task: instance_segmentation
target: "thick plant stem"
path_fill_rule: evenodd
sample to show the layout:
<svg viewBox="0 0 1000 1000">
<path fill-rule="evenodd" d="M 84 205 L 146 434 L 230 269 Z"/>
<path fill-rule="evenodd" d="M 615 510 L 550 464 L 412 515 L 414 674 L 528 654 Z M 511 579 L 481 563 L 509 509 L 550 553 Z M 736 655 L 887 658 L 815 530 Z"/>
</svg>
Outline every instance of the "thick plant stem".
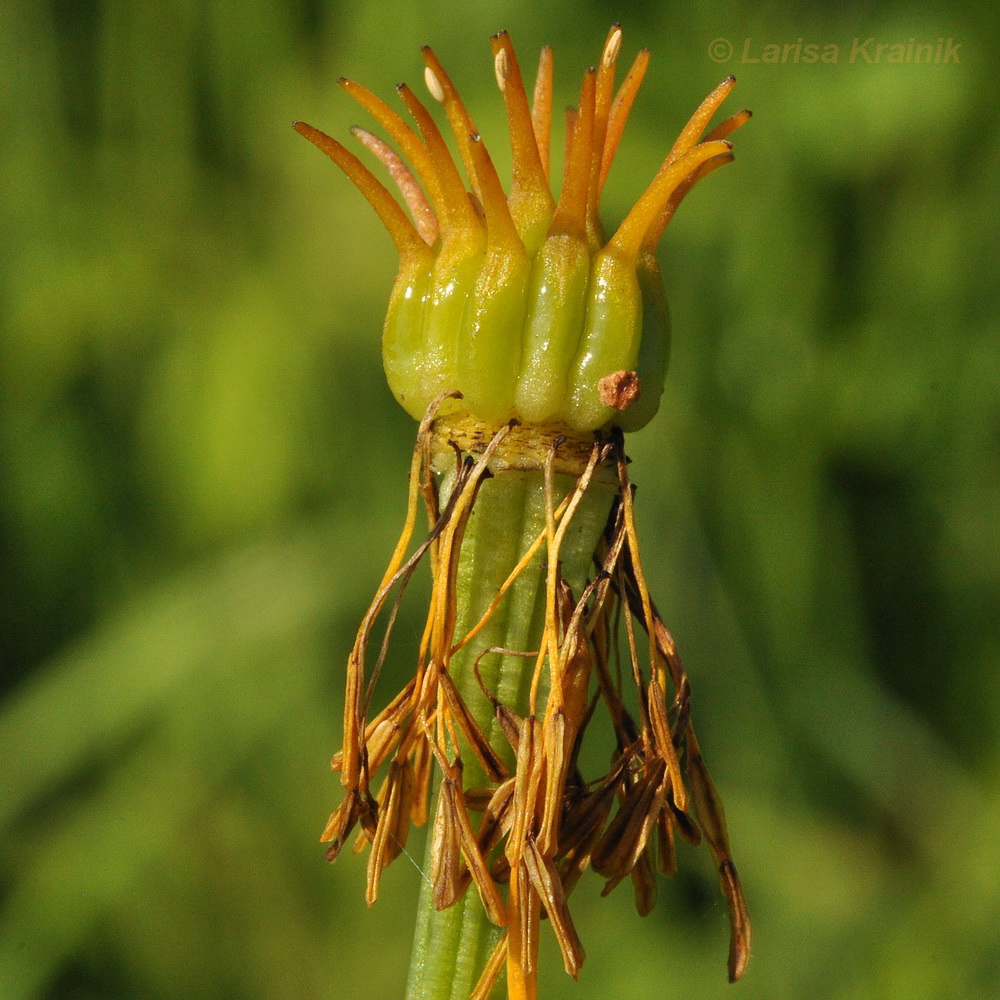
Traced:
<svg viewBox="0 0 1000 1000">
<path fill-rule="evenodd" d="M 476 625 L 519 560 L 545 527 L 545 497 L 543 472 L 505 472 L 483 482 L 463 538 L 456 592 L 457 615 L 456 638 L 460 638 Z M 489 923 L 475 888 L 471 886 L 458 904 L 439 912 L 433 909 L 430 884 L 425 880 L 421 891 L 406 1000 L 467 1000 L 502 932 Z M 510 590 L 486 627 L 451 659 L 450 672 L 468 706 L 498 754 L 512 767 L 513 754 L 500 729 L 472 667 L 485 649 L 537 651 L 544 624 L 545 598 L 545 550 L 544 545 Z M 578 597 L 586 583 L 597 543 L 605 526 L 617 485 L 593 481 L 577 508 L 560 550 L 561 573 Z M 535 658 L 488 653 L 479 660 L 480 681 L 503 703 L 525 713 Z M 488 783 L 476 759 L 467 754 L 464 770 L 466 788 Z M 575 485 L 575 480 L 568 476 L 556 476 L 556 505 Z M 442 483 L 442 495 L 448 494 L 449 482 Z M 424 869 L 430 870 L 430 850 Z"/>
</svg>

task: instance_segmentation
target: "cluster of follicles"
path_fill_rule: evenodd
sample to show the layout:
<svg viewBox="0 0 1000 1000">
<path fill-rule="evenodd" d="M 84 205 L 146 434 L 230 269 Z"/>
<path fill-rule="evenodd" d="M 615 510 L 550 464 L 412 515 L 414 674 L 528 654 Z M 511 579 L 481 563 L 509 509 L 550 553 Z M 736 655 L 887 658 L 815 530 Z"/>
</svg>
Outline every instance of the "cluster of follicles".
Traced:
<svg viewBox="0 0 1000 1000">
<path fill-rule="evenodd" d="M 641 51 L 615 94 L 615 66 L 623 35 L 617 26 L 610 33 L 598 66 L 585 72 L 576 109 L 569 110 L 562 188 L 557 201 L 551 192 L 549 175 L 553 64 L 551 50 L 543 50 L 531 104 L 507 33 L 492 38 L 495 74 L 507 111 L 513 168 L 506 194 L 485 144 L 447 73 L 429 47 L 423 49 L 427 89 L 443 106 L 471 191 L 429 111 L 405 84 L 396 88 L 417 130 L 379 98 L 355 82 L 342 79 L 342 87 L 368 111 L 396 144 L 394 148 L 368 130 L 355 128 L 352 133 L 385 165 L 409 210 L 411 217 L 361 162 L 335 140 L 302 122 L 294 126 L 335 161 L 374 206 L 397 246 L 401 262 L 384 327 L 383 358 L 389 384 L 402 406 L 418 420 L 439 394 L 458 389 L 465 398 L 444 408 L 464 408 L 482 420 L 556 424 L 584 432 L 615 425 L 627 431 L 645 426 L 658 407 L 668 360 L 669 325 L 656 254 L 657 243 L 681 200 L 701 177 L 733 158 L 727 137 L 750 117 L 746 110 L 735 114 L 704 135 L 709 122 L 736 81 L 728 77 L 705 100 L 682 131 L 652 181 L 609 240 L 599 218 L 599 201 L 630 111 L 648 64 L 648 51 Z"/>
<path fill-rule="evenodd" d="M 569 113 L 561 195 L 555 200 L 548 184 L 553 57 L 544 50 L 531 103 L 507 34 L 493 37 L 494 67 L 509 119 L 514 177 L 506 194 L 484 144 L 450 79 L 430 49 L 423 49 L 429 93 L 444 106 L 469 188 L 429 112 L 405 85 L 397 89 L 416 129 L 372 93 L 346 79 L 342 85 L 388 133 L 396 148 L 362 128 L 353 133 L 389 172 L 409 213 L 344 146 L 307 125 L 295 127 L 337 162 L 375 208 L 399 249 L 401 264 L 385 324 L 383 350 L 390 385 L 403 407 L 422 420 L 412 465 L 406 525 L 349 657 L 343 747 L 332 760 L 346 793 L 322 833 L 333 861 L 354 834 L 356 851 L 369 847 L 367 899 L 374 903 L 385 867 L 405 849 L 410 829 L 431 820 L 429 881 L 433 906 L 443 911 L 475 890 L 489 919 L 503 930 L 471 996 L 485 1000 L 505 966 L 509 997 L 535 998 L 539 924 L 547 917 L 570 975 L 577 976 L 585 955 L 566 901 L 588 868 L 604 879 L 604 893 L 630 881 L 639 913 L 648 913 L 656 895 L 656 873 L 675 874 L 677 838 L 710 848 L 731 918 L 730 978 L 739 978 L 748 961 L 750 926 L 718 796 L 703 760 L 690 715 L 690 685 L 678 652 L 648 593 L 640 559 L 622 432 L 645 425 L 658 405 L 667 362 L 666 306 L 654 251 L 666 224 L 693 183 L 732 157 L 728 135 L 750 116 L 741 111 L 702 136 L 734 81 L 727 78 L 697 109 L 646 190 L 609 240 L 597 216 L 602 189 L 649 57 L 641 51 L 616 93 L 613 84 L 622 31 L 612 28 L 597 67 L 585 73 L 577 107 Z M 456 601 L 463 549 L 489 480 L 510 468 L 533 468 L 543 486 L 540 521 L 490 603 L 471 614 Z M 432 591 L 414 676 L 388 703 L 375 697 L 403 589 L 423 560 L 431 565 Z M 609 499 L 574 592 L 564 575 L 567 540 L 578 529 L 588 502 L 601 489 Z M 534 574 L 528 614 L 536 623 L 517 648 L 497 648 L 484 638 Z M 602 751 L 584 751 L 588 729 L 611 739 Z M 414 542 L 421 504 L 429 526 L 422 540 Z M 432 808 L 433 772 L 441 779 Z"/>
</svg>

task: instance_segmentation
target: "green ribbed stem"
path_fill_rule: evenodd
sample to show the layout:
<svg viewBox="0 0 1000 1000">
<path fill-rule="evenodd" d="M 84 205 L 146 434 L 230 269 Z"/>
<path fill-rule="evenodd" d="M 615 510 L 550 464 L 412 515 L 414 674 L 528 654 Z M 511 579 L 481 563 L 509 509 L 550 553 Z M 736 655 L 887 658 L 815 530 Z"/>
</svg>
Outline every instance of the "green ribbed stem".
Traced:
<svg viewBox="0 0 1000 1000">
<path fill-rule="evenodd" d="M 502 472 L 482 484 L 462 544 L 457 587 L 457 637 L 461 637 L 478 622 L 514 566 L 546 523 L 542 472 Z M 502 932 L 488 922 L 474 885 L 468 889 L 460 903 L 440 913 L 432 907 L 430 885 L 425 881 L 421 890 L 406 1000 L 467 1000 Z M 545 546 L 511 589 L 486 628 L 451 660 L 451 674 L 467 703 L 497 752 L 513 767 L 513 754 L 493 717 L 492 709 L 473 673 L 472 664 L 483 650 L 492 647 L 521 650 L 537 650 L 544 623 Z M 577 510 L 561 548 L 562 573 L 578 597 L 587 581 L 596 544 L 606 523 L 617 485 L 592 482 Z M 479 661 L 483 682 L 505 704 L 525 711 L 535 659 L 491 654 Z M 475 757 L 465 756 L 464 775 L 466 788 L 488 783 Z M 556 504 L 576 484 L 569 476 L 556 476 Z M 447 496 L 450 482 L 442 483 L 442 503 Z M 430 868 L 429 844 L 425 870 Z"/>
</svg>

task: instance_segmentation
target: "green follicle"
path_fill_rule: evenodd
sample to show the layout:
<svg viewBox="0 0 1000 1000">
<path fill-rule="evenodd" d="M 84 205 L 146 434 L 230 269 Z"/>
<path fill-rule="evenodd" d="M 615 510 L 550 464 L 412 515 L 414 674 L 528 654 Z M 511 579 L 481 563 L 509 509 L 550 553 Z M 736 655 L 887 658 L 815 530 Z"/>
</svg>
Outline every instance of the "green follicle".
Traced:
<svg viewBox="0 0 1000 1000">
<path fill-rule="evenodd" d="M 460 336 L 458 354 L 458 385 L 462 386 L 467 406 L 485 420 L 504 419 L 511 415 L 515 384 L 521 358 L 521 341 L 509 333 L 523 329 L 527 303 L 527 290 L 530 273 L 530 262 L 512 217 L 498 176 L 480 137 L 475 134 L 469 137 L 468 149 L 481 196 L 486 222 L 487 243 L 485 257 L 472 289 Z"/>
<path fill-rule="evenodd" d="M 526 257 L 502 256 L 480 272 L 469 300 L 468 309 L 459 344 L 458 385 L 462 385 L 466 405 L 485 420 L 504 419 L 511 415 L 516 380 L 521 358 L 521 345 L 519 341 L 506 335 L 508 331 L 521 329 L 524 323 L 529 267 Z"/>
<path fill-rule="evenodd" d="M 425 410 L 428 402 L 442 392 L 458 387 L 459 348 L 463 340 L 463 329 L 469 292 L 481 268 L 485 238 L 484 233 L 474 231 L 445 239 L 435 263 L 428 292 L 423 301 L 423 308 L 418 319 L 422 344 L 422 353 L 412 358 L 408 380 L 412 391 L 405 409 L 416 418 Z M 414 336 L 408 331 L 398 336 L 400 340 Z"/>
<path fill-rule="evenodd" d="M 614 372 L 635 370 L 639 351 L 643 309 L 642 297 L 633 261 L 616 254 L 611 247 L 606 247 L 594 257 L 591 270 L 586 316 L 582 339 L 570 372 L 569 380 L 570 392 L 561 417 L 573 428 L 579 430 L 595 429 L 614 423 L 616 411 L 601 403 L 598 384 L 602 378 Z"/>
<path fill-rule="evenodd" d="M 601 192 L 649 56 L 642 51 L 615 95 L 614 72 L 622 34 L 616 25 L 609 34 L 597 69 L 585 72 L 577 109 L 570 112 L 564 185 L 557 203 L 547 177 L 552 94 L 551 60 L 543 56 L 531 104 L 508 35 L 503 31 L 492 39 L 495 75 L 507 110 L 513 165 L 512 183 L 505 194 L 490 157 L 449 77 L 429 47 L 423 50 L 426 83 L 435 100 L 442 103 L 468 179 L 469 193 L 444 139 L 423 103 L 403 84 L 398 89 L 416 130 L 367 89 L 347 80 L 340 83 L 387 130 L 412 170 L 383 142 L 361 128 L 354 133 L 388 170 L 417 222 L 414 226 L 382 185 L 338 143 L 309 126 L 295 126 L 340 165 L 376 209 L 400 252 L 401 265 L 384 326 L 383 356 L 390 387 L 402 406 L 418 420 L 439 394 L 459 390 L 468 409 L 484 420 L 560 423 L 583 433 L 617 426 L 630 431 L 643 427 L 657 411 L 667 367 L 669 336 L 667 304 L 654 251 L 664 228 L 693 183 L 733 157 L 727 136 L 750 117 L 747 111 L 730 117 L 702 139 L 710 119 L 734 85 L 728 77 L 699 106 L 647 188 L 609 242 L 604 236 L 598 213 Z M 637 391 L 608 396 L 607 381 L 628 379 Z"/>
<path fill-rule="evenodd" d="M 668 368 L 670 349 L 670 323 L 669 310 L 658 263 L 655 253 L 640 253 L 637 265 L 637 275 L 643 307 L 641 336 L 636 370 L 642 390 L 635 404 L 619 413 L 616 423 L 626 432 L 640 429 L 647 424 L 657 411 Z"/>
<path fill-rule="evenodd" d="M 422 327 L 422 316 L 426 300 L 429 295 L 432 277 L 430 267 L 420 261 L 404 262 L 394 284 L 384 327 L 382 343 L 383 366 L 390 389 L 403 407 L 413 416 L 419 416 L 419 402 L 423 394 L 418 380 L 414 378 L 414 369 L 423 370 L 425 366 L 425 346 Z"/>
<path fill-rule="evenodd" d="M 590 258 L 586 242 L 567 234 L 556 234 L 546 240 L 534 262 L 529 293 L 530 305 L 524 332 L 522 366 L 517 384 L 514 402 L 515 411 L 527 422 L 542 422 L 556 419 L 561 412 L 567 394 L 569 370 L 576 353 L 584 323 L 589 282 Z"/>
</svg>

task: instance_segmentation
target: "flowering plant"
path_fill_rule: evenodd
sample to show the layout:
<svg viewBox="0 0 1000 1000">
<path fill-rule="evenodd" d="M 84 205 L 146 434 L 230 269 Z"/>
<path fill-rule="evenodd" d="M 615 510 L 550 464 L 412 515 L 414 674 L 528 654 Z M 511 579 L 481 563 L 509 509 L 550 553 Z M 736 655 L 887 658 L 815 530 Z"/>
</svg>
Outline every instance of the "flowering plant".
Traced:
<svg viewBox="0 0 1000 1000">
<path fill-rule="evenodd" d="M 612 27 L 597 67 L 585 72 L 577 108 L 569 113 L 564 178 L 558 200 L 550 193 L 549 164 L 553 67 L 551 50 L 543 50 L 531 104 L 507 33 L 492 38 L 495 71 L 509 120 L 514 179 L 505 193 L 486 147 L 450 78 L 430 48 L 423 49 L 427 89 L 444 108 L 471 191 L 428 110 L 405 84 L 397 88 L 417 131 L 379 98 L 351 80 L 340 83 L 384 128 L 400 152 L 366 129 L 352 130 L 394 180 L 410 216 L 364 165 L 337 141 L 303 122 L 294 126 L 336 162 L 374 207 L 399 250 L 400 264 L 383 331 L 383 358 L 390 386 L 401 405 L 420 420 L 405 527 L 349 657 L 343 747 L 332 761 L 346 792 L 321 836 L 333 861 L 358 825 L 357 847 L 370 846 L 366 898 L 374 903 L 384 869 L 405 848 L 410 828 L 431 816 L 432 772 L 440 775 L 428 850 L 430 873 L 420 912 L 408 997 L 488 997 L 505 965 L 510 998 L 536 998 L 539 924 L 547 915 L 569 974 L 577 976 L 585 956 L 566 901 L 587 867 L 605 878 L 604 894 L 629 878 L 640 914 L 649 912 L 656 895 L 655 869 L 668 876 L 676 870 L 675 838 L 707 843 L 714 857 L 731 919 L 730 978 L 742 975 L 749 956 L 750 924 L 719 801 L 692 725 L 688 674 L 647 590 L 639 552 L 623 433 L 643 427 L 657 411 L 666 371 L 670 328 L 655 247 L 679 203 L 698 180 L 733 157 L 727 136 L 750 118 L 745 110 L 704 131 L 736 81 L 725 79 L 696 110 L 648 187 L 611 237 L 605 237 L 598 211 L 602 191 L 649 58 L 640 52 L 616 94 L 613 81 L 623 33 Z M 380 709 L 372 707 L 402 590 L 424 558 L 431 563 L 433 589 L 414 677 Z M 581 751 L 599 711 L 613 736 L 603 773 L 585 774 Z M 421 499 L 427 512 L 428 533 L 410 552 Z M 381 618 L 387 622 L 374 665 L 368 649 Z"/>
</svg>

